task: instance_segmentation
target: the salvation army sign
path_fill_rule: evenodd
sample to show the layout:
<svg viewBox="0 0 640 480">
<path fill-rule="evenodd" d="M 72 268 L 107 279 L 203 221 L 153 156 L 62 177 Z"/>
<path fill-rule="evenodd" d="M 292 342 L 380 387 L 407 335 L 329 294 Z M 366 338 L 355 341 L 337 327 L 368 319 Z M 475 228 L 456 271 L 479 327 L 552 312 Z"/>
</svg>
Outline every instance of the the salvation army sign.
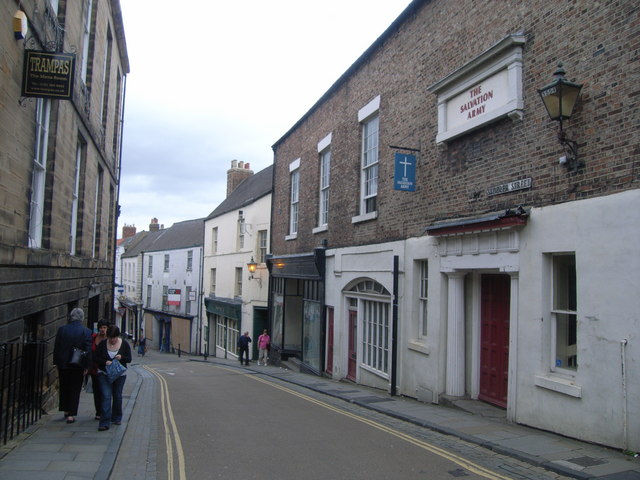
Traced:
<svg viewBox="0 0 640 480">
<path fill-rule="evenodd" d="M 72 96 L 76 61 L 75 54 L 48 52 L 29 50 L 25 50 L 24 59 L 22 89 L 22 96 L 70 100 Z"/>
<path fill-rule="evenodd" d="M 477 57 L 463 65 L 457 70 L 429 87 L 429 91 L 437 95 L 438 123 L 437 143 L 442 144 L 508 116 L 514 122 L 522 119 L 524 109 L 522 79 L 524 35 L 515 34 L 507 37 Z"/>
</svg>

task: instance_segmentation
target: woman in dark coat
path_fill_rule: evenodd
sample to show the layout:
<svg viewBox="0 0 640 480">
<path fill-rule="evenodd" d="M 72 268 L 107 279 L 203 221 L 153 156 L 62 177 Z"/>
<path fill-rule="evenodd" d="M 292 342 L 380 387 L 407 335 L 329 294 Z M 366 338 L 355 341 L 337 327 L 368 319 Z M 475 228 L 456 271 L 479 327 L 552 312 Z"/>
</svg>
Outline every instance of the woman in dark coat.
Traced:
<svg viewBox="0 0 640 480">
<path fill-rule="evenodd" d="M 98 379 L 102 396 L 101 406 L 102 406 L 98 430 L 103 431 L 108 430 L 111 424 L 120 425 L 122 418 L 122 395 L 123 389 L 126 379 L 126 372 L 111 383 L 106 373 L 106 366 L 111 364 L 116 358 L 125 368 L 132 359 L 131 349 L 127 341 L 120 338 L 120 329 L 115 325 L 110 325 L 107 330 L 107 339 L 102 341 L 98 346 L 95 353 L 95 361 L 98 367 Z"/>
<path fill-rule="evenodd" d="M 53 363 L 58 367 L 59 381 L 59 409 L 64 412 L 67 423 L 73 423 L 77 414 L 81 390 L 87 369 L 70 363 L 74 347 L 87 352 L 87 368 L 91 358 L 91 331 L 83 325 L 84 313 L 81 308 L 74 308 L 69 315 L 70 322 L 58 329 L 55 339 L 53 355 Z"/>
</svg>

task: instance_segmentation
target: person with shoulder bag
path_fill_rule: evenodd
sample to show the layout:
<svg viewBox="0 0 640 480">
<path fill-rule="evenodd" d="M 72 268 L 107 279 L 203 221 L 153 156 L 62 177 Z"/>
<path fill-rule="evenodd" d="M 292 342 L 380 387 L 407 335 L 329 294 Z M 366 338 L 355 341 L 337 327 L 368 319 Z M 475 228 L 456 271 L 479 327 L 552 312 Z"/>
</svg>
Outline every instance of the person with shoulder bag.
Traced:
<svg viewBox="0 0 640 480">
<path fill-rule="evenodd" d="M 91 330 L 83 326 L 84 314 L 82 308 L 74 308 L 69 315 L 70 323 L 62 326 L 58 329 L 55 339 L 53 355 L 53 363 L 57 366 L 59 381 L 59 409 L 63 411 L 67 423 L 74 423 L 77 415 L 80 396 L 85 376 L 91 363 Z"/>
<path fill-rule="evenodd" d="M 107 339 L 102 341 L 96 349 L 96 363 L 98 367 L 98 379 L 102 397 L 100 419 L 98 430 L 103 431 L 108 430 L 111 424 L 120 425 L 122 420 L 123 413 L 122 408 L 122 394 L 126 378 L 126 368 L 132 359 L 131 348 L 128 342 L 120 337 L 120 329 L 115 325 L 110 325 L 107 330 Z"/>
</svg>

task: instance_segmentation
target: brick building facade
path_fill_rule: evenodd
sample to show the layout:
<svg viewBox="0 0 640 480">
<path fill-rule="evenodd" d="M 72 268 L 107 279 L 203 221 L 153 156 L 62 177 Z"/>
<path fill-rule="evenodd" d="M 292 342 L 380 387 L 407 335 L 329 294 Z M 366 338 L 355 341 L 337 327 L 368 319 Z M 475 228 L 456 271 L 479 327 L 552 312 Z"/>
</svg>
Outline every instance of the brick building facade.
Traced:
<svg viewBox="0 0 640 480">
<path fill-rule="evenodd" d="M 0 290 L 0 342 L 46 342 L 43 383 L 45 408 L 54 406 L 56 375 L 51 363 L 52 341 L 58 327 L 68 322 L 68 313 L 77 306 L 84 309 L 87 326 L 93 327 L 100 318 L 112 319 L 113 313 L 113 282 L 124 85 L 129 66 L 119 0 L 99 1 L 32 0 L 4 2 L 0 10 L 6 23 L 0 34 L 2 65 L 0 76 L 0 161 L 2 167 L 0 182 Z M 22 95 L 21 84 L 27 51 L 76 54 L 72 94 L 67 98 Z M 13 32 L 9 27 L 13 16 L 24 19 L 25 31 Z"/>
<path fill-rule="evenodd" d="M 499 1 L 477 3 L 416 0 L 275 145 L 270 306 L 275 350 L 285 356 L 298 356 L 307 369 L 432 402 L 460 398 L 478 399 L 503 407 L 512 421 L 607 445 L 638 450 L 640 404 L 628 400 L 640 394 L 640 376 L 624 366 L 640 360 L 636 337 L 640 252 L 634 240 L 640 232 L 638 180 L 638 85 L 633 79 L 638 63 L 638 11 L 630 1 L 562 3 Z M 584 85 L 572 116 L 562 122 L 567 136 L 577 142 L 578 160 L 558 140 L 558 123 L 550 120 L 537 90 L 552 81 L 558 62 L 564 62 L 567 79 Z M 401 162 L 409 162 L 409 177 L 396 174 Z"/>
</svg>

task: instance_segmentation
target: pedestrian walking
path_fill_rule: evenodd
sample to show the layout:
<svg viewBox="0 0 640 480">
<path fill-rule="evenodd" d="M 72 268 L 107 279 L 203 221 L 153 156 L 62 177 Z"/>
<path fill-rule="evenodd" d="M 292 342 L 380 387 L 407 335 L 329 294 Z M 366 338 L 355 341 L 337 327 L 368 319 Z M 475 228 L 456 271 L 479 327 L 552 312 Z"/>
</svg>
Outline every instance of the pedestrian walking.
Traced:
<svg viewBox="0 0 640 480">
<path fill-rule="evenodd" d="M 120 329 L 115 325 L 109 325 L 107 332 L 107 339 L 101 342 L 98 346 L 96 352 L 96 362 L 99 368 L 98 375 L 102 398 L 102 407 L 98 431 L 103 431 L 108 430 L 111 424 L 120 425 L 122 420 L 122 394 L 126 378 L 126 365 L 132 361 L 131 348 L 126 340 L 120 338 Z M 125 369 L 124 373 L 113 380 L 107 373 L 107 367 L 118 361 Z"/>
<path fill-rule="evenodd" d="M 249 364 L 249 345 L 252 341 L 247 330 L 238 340 L 237 344 L 239 351 L 239 359 L 241 364 L 243 364 L 243 357 L 245 357 L 247 367 Z"/>
<path fill-rule="evenodd" d="M 95 353 L 99 344 L 107 338 L 107 330 L 110 322 L 101 319 L 98 323 L 98 332 L 92 334 L 92 347 L 93 361 L 89 373 L 91 378 L 91 382 L 95 411 L 95 419 L 99 421 L 102 407 L 101 404 L 101 392 L 98 375 L 98 366 L 96 362 L 96 357 Z"/>
<path fill-rule="evenodd" d="M 270 348 L 270 337 L 265 329 L 258 339 L 258 348 L 259 350 L 258 365 L 262 365 L 266 366 L 268 363 L 268 352 Z"/>
<path fill-rule="evenodd" d="M 83 325 L 84 313 L 81 308 L 74 308 L 70 313 L 69 317 L 70 323 L 62 326 L 57 331 L 54 344 L 53 363 L 57 366 L 59 382 L 59 410 L 63 411 L 67 423 L 74 423 L 77 415 L 79 401 L 84 379 L 91 361 L 91 349 L 92 331 Z M 78 349 L 85 353 L 82 364 L 75 364 L 71 362 L 74 355 L 74 349 Z"/>
<path fill-rule="evenodd" d="M 138 356 L 140 356 L 144 357 L 144 356 L 146 352 L 146 338 L 143 331 L 141 331 L 140 336 L 137 347 L 137 352 Z"/>
</svg>

